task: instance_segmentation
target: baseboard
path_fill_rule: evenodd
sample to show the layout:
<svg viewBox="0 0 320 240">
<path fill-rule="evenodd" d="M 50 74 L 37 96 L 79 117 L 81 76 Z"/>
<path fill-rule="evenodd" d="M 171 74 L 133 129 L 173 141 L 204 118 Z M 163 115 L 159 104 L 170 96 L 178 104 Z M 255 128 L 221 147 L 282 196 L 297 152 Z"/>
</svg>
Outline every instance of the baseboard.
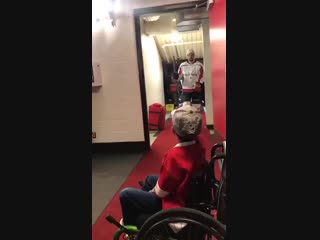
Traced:
<svg viewBox="0 0 320 240">
<path fill-rule="evenodd" d="M 147 150 L 148 148 L 148 144 L 147 144 L 143 141 L 139 142 L 127 142 L 107 143 L 93 143 L 92 146 L 92 153 L 130 153 L 143 152 Z"/>
<path fill-rule="evenodd" d="M 214 125 L 212 124 L 208 124 L 210 125 L 206 125 L 208 129 L 214 130 Z"/>
</svg>

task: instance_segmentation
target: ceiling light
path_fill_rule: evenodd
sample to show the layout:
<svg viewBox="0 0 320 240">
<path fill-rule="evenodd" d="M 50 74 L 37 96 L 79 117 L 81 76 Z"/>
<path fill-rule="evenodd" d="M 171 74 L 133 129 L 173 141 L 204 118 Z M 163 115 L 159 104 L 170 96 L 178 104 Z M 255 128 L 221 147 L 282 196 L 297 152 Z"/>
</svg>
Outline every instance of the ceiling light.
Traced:
<svg viewBox="0 0 320 240">
<path fill-rule="evenodd" d="M 142 18 L 147 22 L 153 22 L 159 20 L 160 16 L 147 16 Z"/>
<path fill-rule="evenodd" d="M 182 42 L 182 36 L 177 32 L 175 31 L 171 33 L 171 38 L 172 42 L 176 42 L 174 43 L 178 42 Z"/>
</svg>

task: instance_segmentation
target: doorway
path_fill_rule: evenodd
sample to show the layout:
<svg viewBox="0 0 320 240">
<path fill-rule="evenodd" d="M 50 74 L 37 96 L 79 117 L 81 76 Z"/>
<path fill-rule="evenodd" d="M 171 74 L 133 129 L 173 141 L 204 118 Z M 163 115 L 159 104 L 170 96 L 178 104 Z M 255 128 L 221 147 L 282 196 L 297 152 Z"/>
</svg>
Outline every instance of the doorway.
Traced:
<svg viewBox="0 0 320 240">
<path fill-rule="evenodd" d="M 181 84 L 177 89 L 177 95 L 175 98 L 170 89 L 171 77 L 172 73 L 177 73 L 181 63 L 187 61 L 186 53 L 188 49 L 193 49 L 195 53 L 196 61 L 200 62 L 208 73 L 204 76 L 205 80 L 201 93 L 198 94 L 198 102 L 203 108 L 207 115 L 213 115 L 212 111 L 212 88 L 211 71 L 205 66 L 211 66 L 211 55 L 205 53 L 211 51 L 205 47 L 210 47 L 209 32 L 209 15 L 205 5 L 197 7 L 200 1 L 187 3 L 141 9 L 134 10 L 137 51 L 141 99 L 143 114 L 144 132 L 146 144 L 149 146 L 154 142 L 159 134 L 159 131 L 150 131 L 148 123 L 149 115 L 149 106 L 156 102 L 166 107 L 166 121 L 170 120 L 172 105 L 177 106 L 181 103 Z M 210 107 L 206 107 L 209 103 Z M 213 116 L 209 117 L 213 120 Z"/>
</svg>

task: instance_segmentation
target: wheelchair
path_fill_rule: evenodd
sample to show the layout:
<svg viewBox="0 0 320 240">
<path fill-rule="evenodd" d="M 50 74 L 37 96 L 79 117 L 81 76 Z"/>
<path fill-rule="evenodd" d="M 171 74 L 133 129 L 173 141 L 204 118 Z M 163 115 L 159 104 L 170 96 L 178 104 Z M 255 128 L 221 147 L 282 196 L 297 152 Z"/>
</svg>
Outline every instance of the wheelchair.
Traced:
<svg viewBox="0 0 320 240">
<path fill-rule="evenodd" d="M 153 215 L 142 215 L 138 217 L 140 223 L 135 226 L 122 225 L 109 215 L 105 219 L 119 228 L 114 235 L 113 240 L 127 239 L 130 240 L 147 240 L 151 239 L 164 240 L 207 240 L 216 239 L 221 240 L 225 239 L 227 218 L 226 217 L 226 144 L 223 142 L 214 145 L 211 150 L 211 160 L 204 172 L 198 174 L 192 177 L 190 184 L 190 194 L 189 205 L 184 208 L 178 208 L 163 210 Z M 217 164 L 221 165 L 221 177 L 217 178 L 215 172 L 215 167 Z"/>
</svg>

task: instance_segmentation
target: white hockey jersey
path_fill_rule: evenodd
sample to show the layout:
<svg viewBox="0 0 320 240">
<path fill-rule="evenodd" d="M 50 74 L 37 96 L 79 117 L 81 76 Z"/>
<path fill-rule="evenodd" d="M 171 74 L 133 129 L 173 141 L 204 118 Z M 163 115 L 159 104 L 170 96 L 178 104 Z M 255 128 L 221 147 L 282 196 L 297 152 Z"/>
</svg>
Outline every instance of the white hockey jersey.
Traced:
<svg viewBox="0 0 320 240">
<path fill-rule="evenodd" d="M 187 92 L 192 92 L 194 88 L 196 82 L 203 83 L 204 81 L 203 74 L 204 76 L 204 70 L 203 65 L 199 62 L 197 61 L 193 63 L 190 63 L 188 61 L 181 63 L 181 64 L 178 70 L 179 75 L 181 75 L 183 76 L 182 87 L 182 91 Z"/>
</svg>

